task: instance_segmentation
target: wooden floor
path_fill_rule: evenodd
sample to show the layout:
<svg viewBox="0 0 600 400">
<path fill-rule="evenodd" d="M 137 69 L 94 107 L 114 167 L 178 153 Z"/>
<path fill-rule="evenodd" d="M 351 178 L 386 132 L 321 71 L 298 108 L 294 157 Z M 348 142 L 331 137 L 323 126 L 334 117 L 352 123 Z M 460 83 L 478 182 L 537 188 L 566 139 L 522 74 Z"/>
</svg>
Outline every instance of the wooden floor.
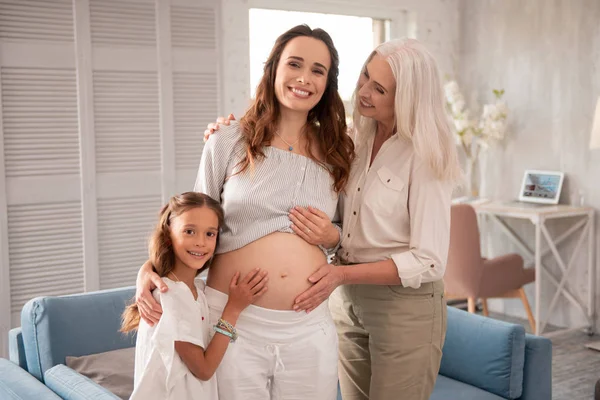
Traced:
<svg viewBox="0 0 600 400">
<path fill-rule="evenodd" d="M 600 352 L 586 348 L 584 344 L 592 342 L 600 342 L 600 334 L 591 337 L 581 331 L 572 331 L 549 336 L 553 345 L 553 363 L 552 367 L 553 387 L 553 400 L 592 400 L 596 381 L 600 378 Z M 490 313 L 490 317 L 510 322 L 522 324 L 530 333 L 529 323 L 525 320 L 495 313 Z"/>
</svg>

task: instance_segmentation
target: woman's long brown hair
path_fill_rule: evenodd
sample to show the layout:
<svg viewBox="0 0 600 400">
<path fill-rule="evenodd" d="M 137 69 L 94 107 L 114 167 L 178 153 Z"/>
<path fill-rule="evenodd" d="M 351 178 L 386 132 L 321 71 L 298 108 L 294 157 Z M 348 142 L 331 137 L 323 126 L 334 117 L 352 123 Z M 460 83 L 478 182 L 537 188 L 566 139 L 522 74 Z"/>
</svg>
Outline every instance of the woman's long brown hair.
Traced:
<svg viewBox="0 0 600 400">
<path fill-rule="evenodd" d="M 194 208 L 206 207 L 212 210 L 217 215 L 219 227 L 223 226 L 224 214 L 220 204 L 209 196 L 205 194 L 196 192 L 186 192 L 172 197 L 166 205 L 161 210 L 159 216 L 159 221 L 154 230 L 150 238 L 149 245 L 149 259 L 153 266 L 153 270 L 161 277 L 165 277 L 174 269 L 175 263 L 175 255 L 170 236 L 170 229 L 171 221 L 178 216 L 187 211 Z M 140 316 L 138 307 L 134 299 L 132 304 L 127 306 L 122 315 L 122 323 L 120 331 L 126 333 L 136 330 L 140 322 Z M 210 266 L 211 258 L 198 272 L 202 272 Z"/>
<path fill-rule="evenodd" d="M 319 103 L 308 112 L 307 123 L 308 133 L 312 130 L 317 131 L 316 138 L 321 154 L 325 157 L 322 162 L 311 152 L 312 134 L 308 134 L 308 152 L 311 159 L 328 169 L 334 181 L 334 189 L 338 192 L 343 191 L 348 179 L 351 165 L 354 158 L 354 145 L 347 133 L 344 105 L 338 93 L 339 56 L 328 33 L 321 29 L 312 29 L 306 25 L 298 25 L 279 36 L 265 64 L 263 77 L 257 87 L 255 100 L 240 122 L 246 146 L 246 154 L 238 166 L 238 173 L 242 172 L 253 165 L 255 161 L 265 157 L 262 147 L 270 143 L 277 128 L 276 124 L 280 114 L 280 107 L 275 94 L 275 81 L 277 68 L 285 46 L 294 38 L 303 36 L 317 39 L 323 42 L 328 48 L 331 59 L 331 66 L 328 73 L 326 89 Z"/>
</svg>

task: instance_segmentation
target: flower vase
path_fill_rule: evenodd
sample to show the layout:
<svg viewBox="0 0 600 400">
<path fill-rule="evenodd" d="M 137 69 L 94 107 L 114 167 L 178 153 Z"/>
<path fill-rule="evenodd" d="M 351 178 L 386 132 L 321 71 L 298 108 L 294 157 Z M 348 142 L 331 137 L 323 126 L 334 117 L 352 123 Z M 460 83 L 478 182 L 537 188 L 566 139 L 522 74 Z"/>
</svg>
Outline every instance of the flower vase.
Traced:
<svg viewBox="0 0 600 400">
<path fill-rule="evenodd" d="M 467 186 L 468 195 L 472 197 L 479 197 L 480 191 L 480 168 L 478 156 L 473 158 L 467 158 L 466 178 L 467 178 L 466 182 Z"/>
</svg>

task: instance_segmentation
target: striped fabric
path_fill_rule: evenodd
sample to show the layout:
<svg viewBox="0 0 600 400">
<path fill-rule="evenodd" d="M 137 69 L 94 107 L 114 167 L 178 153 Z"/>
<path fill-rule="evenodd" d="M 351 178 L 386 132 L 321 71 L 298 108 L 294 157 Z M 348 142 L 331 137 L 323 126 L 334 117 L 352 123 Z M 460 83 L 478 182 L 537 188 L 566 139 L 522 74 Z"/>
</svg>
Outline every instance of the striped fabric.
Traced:
<svg viewBox="0 0 600 400">
<path fill-rule="evenodd" d="M 224 253 L 235 250 L 274 232 L 293 233 L 288 215 L 293 206 L 312 206 L 324 212 L 335 222 L 339 222 L 337 211 L 338 194 L 333 190 L 333 180 L 328 171 L 309 158 L 284 150 L 269 146 L 264 148 L 265 158 L 255 163 L 254 171 L 248 169 L 240 174 L 234 175 L 245 150 L 241 135 L 241 128 L 237 122 L 232 122 L 230 126 L 221 126 L 219 132 L 209 139 L 204 148 L 194 191 L 205 193 L 220 202 L 225 212 L 225 226 L 220 235 L 220 242 L 216 254 Z"/>
</svg>

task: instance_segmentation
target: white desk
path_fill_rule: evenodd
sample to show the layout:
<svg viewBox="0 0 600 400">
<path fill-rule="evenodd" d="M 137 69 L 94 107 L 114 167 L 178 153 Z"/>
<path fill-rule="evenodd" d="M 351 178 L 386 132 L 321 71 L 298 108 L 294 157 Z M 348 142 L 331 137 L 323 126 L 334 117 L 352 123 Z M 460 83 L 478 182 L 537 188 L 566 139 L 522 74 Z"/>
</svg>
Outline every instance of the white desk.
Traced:
<svg viewBox="0 0 600 400">
<path fill-rule="evenodd" d="M 594 333 L 595 302 L 594 233 L 594 209 L 589 207 L 578 207 L 565 205 L 547 206 L 531 208 L 505 202 L 483 201 L 479 200 L 470 203 L 475 209 L 481 222 L 491 221 L 494 225 L 499 227 L 524 254 L 524 258 L 532 260 L 535 268 L 535 308 L 534 312 L 536 333 L 540 336 L 545 329 L 548 319 L 556 305 L 559 297 L 563 296 L 579 309 L 586 318 L 588 323 L 585 327 L 590 335 Z M 588 293 L 585 301 L 580 299 L 570 291 L 566 284 L 571 272 L 575 265 L 574 261 L 585 238 L 587 242 Z M 529 220 L 535 226 L 535 245 L 533 250 L 527 244 L 506 222 L 506 218 Z M 541 286 L 542 273 L 556 287 L 556 291 L 545 313 L 545 319 L 541 320 Z M 556 218 L 574 221 L 572 225 L 558 237 L 552 238 L 545 223 Z M 576 245 L 566 265 L 558 251 L 559 245 L 569 238 L 578 234 Z M 551 252 L 561 271 L 561 276 L 556 276 L 544 265 L 543 260 Z M 545 238 L 546 245 L 543 250 L 542 238 Z M 485 228 L 491 228 L 484 222 Z M 525 266 L 531 267 L 531 262 Z"/>
</svg>

